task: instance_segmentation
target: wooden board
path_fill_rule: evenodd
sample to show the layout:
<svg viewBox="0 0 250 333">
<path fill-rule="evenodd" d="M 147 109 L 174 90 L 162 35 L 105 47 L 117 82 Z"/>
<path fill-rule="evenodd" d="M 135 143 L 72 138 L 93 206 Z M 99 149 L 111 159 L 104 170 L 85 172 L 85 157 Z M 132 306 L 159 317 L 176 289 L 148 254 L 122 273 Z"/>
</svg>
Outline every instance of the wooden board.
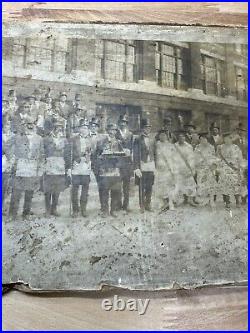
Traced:
<svg viewBox="0 0 250 333">
<path fill-rule="evenodd" d="M 247 11 L 248 7 L 246 2 L 206 2 L 194 3 L 190 2 L 172 3 L 126 3 L 128 2 L 120 3 L 96 3 L 86 2 L 81 3 L 77 2 L 69 3 L 40 2 L 7 3 L 3 3 L 3 16 L 4 20 L 15 20 L 57 22 L 92 23 L 115 23 L 126 24 L 130 23 L 143 24 L 189 25 L 247 27 Z"/>
<path fill-rule="evenodd" d="M 113 329 L 120 330 L 125 329 L 192 330 L 247 330 L 247 291 L 246 287 L 203 288 L 191 291 L 179 290 L 171 292 L 145 292 L 109 291 L 103 292 L 59 294 L 45 294 L 40 296 L 20 293 L 15 291 L 3 296 L 3 330 L 60 330 Z M 142 299 L 149 298 L 150 302 L 146 314 L 140 316 L 137 312 L 123 311 L 105 311 L 101 309 L 102 298 L 111 298 L 115 294 L 124 299 L 137 297 Z"/>
<path fill-rule="evenodd" d="M 3 330 L 52 330 L 109 329 L 192 329 L 247 330 L 247 287 L 225 287 L 223 288 L 208 288 L 189 291 L 153 292 L 116 292 L 120 297 L 129 298 L 134 297 L 151 299 L 148 311 L 145 316 L 140 316 L 135 312 L 106 312 L 101 309 L 101 302 L 103 298 L 113 297 L 114 292 L 107 292 L 58 294 L 30 295 L 15 291 L 3 296 Z M 56 22 L 69 23 L 150 24 L 172 26 L 177 25 L 235 27 L 247 27 L 247 2 L 242 2 L 172 3 L 88 3 L 18 2 L 4 2 L 3 7 L 3 21 Z"/>
</svg>

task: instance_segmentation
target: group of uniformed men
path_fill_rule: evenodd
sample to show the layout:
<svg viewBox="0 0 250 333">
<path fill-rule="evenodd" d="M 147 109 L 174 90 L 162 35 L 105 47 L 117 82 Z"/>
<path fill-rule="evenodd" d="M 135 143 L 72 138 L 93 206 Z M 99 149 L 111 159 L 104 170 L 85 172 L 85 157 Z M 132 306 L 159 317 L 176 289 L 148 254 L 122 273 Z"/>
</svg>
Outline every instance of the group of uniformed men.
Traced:
<svg viewBox="0 0 250 333">
<path fill-rule="evenodd" d="M 172 130 L 171 123 L 171 118 L 166 118 L 163 123 L 163 127 L 155 136 L 151 136 L 151 125 L 147 118 L 141 119 L 141 132 L 135 136 L 128 128 L 128 118 L 126 114 L 120 116 L 117 124 L 108 122 L 105 134 L 99 132 L 99 120 L 95 117 L 88 119 L 86 110 L 82 106 L 81 95 L 76 93 L 74 101 L 68 101 L 66 92 L 61 92 L 57 100 L 53 100 L 48 92 L 44 97 L 40 90 L 36 89 L 33 94 L 19 101 L 15 90 L 10 90 L 6 100 L 3 100 L 2 187 L 3 208 L 6 195 L 11 194 L 8 214 L 10 218 L 16 219 L 22 195 L 24 194 L 23 219 L 32 215 L 32 201 L 34 193 L 38 190 L 43 191 L 45 199 L 45 216 L 59 216 L 58 208 L 59 196 L 67 187 L 71 186 L 71 201 L 70 208 L 72 217 L 87 216 L 87 206 L 89 187 L 92 172 L 95 177 L 98 189 L 102 217 L 112 216 L 116 217 L 119 209 L 129 213 L 129 203 L 131 178 L 134 174 L 136 183 L 139 187 L 139 203 L 141 211 L 152 211 L 151 200 L 157 165 L 157 142 L 163 141 L 163 135 L 169 143 L 178 145 L 177 152 L 183 161 L 184 166 L 191 172 L 189 163 L 186 159 L 185 152 L 182 148 L 186 145 L 194 149 L 200 142 L 201 135 L 195 134 L 195 126 L 191 123 L 186 125 L 175 134 Z M 208 141 L 215 147 L 221 145 L 223 140 L 219 133 L 218 127 L 214 125 Z"/>
</svg>

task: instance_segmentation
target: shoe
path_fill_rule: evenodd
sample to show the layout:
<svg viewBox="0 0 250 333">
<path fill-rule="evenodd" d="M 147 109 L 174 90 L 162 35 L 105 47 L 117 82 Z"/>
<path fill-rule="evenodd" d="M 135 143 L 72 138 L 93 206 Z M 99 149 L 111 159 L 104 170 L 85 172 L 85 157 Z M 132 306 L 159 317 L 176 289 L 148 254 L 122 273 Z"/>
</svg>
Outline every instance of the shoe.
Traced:
<svg viewBox="0 0 250 333">
<path fill-rule="evenodd" d="M 153 207 L 147 206 L 149 207 L 145 207 L 145 210 L 149 212 L 153 212 L 155 211 L 151 208 Z"/>
<path fill-rule="evenodd" d="M 106 218 L 110 215 L 109 214 L 108 212 L 102 212 L 100 216 L 102 217 L 100 218 Z"/>
<path fill-rule="evenodd" d="M 110 215 L 115 218 L 119 217 L 118 216 L 118 214 L 117 213 L 113 211 L 114 212 L 110 212 Z"/>
<path fill-rule="evenodd" d="M 49 211 L 48 211 L 44 213 L 44 217 L 47 218 L 49 218 L 51 215 Z"/>
<path fill-rule="evenodd" d="M 87 214 L 86 210 L 83 210 L 81 213 L 82 217 L 84 217 L 84 218 L 88 217 L 88 212 Z"/>
<path fill-rule="evenodd" d="M 29 218 L 30 214 L 30 212 L 23 212 L 22 217 L 23 220 L 27 220 Z"/>
<path fill-rule="evenodd" d="M 141 214 L 145 213 L 145 208 L 143 207 L 140 208 L 140 212 Z"/>
<path fill-rule="evenodd" d="M 122 210 L 124 211 L 123 212 L 127 215 L 131 213 L 133 211 L 131 209 L 127 208 Z"/>
<path fill-rule="evenodd" d="M 56 217 L 60 217 L 62 215 L 58 213 L 57 210 L 55 210 L 51 212 L 51 216 L 52 215 Z"/>
</svg>

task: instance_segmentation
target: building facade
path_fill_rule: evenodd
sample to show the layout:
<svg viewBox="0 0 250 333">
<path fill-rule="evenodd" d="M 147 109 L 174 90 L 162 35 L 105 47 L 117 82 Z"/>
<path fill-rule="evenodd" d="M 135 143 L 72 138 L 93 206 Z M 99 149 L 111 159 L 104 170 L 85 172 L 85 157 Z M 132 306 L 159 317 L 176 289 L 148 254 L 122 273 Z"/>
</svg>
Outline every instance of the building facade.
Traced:
<svg viewBox="0 0 250 333">
<path fill-rule="evenodd" d="M 179 115 L 186 121 L 193 120 L 201 131 L 208 129 L 211 123 L 215 121 L 219 124 L 221 131 L 226 131 L 234 128 L 240 122 L 247 123 L 247 45 L 235 44 L 181 43 L 169 43 L 158 41 L 98 40 L 55 38 L 3 38 L 3 93 L 7 94 L 8 89 L 16 89 L 18 94 L 25 96 L 38 87 L 45 91 L 50 87 L 52 97 L 56 98 L 62 90 L 68 92 L 68 98 L 73 99 L 76 92 L 80 93 L 90 116 L 96 114 L 103 119 L 104 124 L 111 119 L 116 121 L 120 114 L 126 112 L 129 116 L 131 129 L 137 130 L 138 124 L 138 118 L 140 114 L 147 114 L 151 119 L 153 127 L 156 131 L 161 125 L 162 119 L 168 115 L 172 116 L 175 127 Z"/>
</svg>

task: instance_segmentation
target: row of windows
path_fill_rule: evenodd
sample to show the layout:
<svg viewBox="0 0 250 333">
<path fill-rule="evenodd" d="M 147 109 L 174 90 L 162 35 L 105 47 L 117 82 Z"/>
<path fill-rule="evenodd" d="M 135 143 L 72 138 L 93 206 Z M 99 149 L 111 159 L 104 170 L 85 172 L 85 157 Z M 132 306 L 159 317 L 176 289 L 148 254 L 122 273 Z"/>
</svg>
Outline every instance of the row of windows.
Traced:
<svg viewBox="0 0 250 333">
<path fill-rule="evenodd" d="M 137 59 L 138 54 L 136 41 L 99 40 L 96 45 L 96 68 L 97 76 L 107 80 L 111 80 L 129 82 L 137 82 L 139 68 Z M 16 39 L 12 46 L 13 61 L 17 67 L 33 68 L 37 68 L 48 71 L 65 72 L 67 69 L 69 55 L 67 51 L 63 50 L 55 50 L 54 40 L 46 41 L 42 43 L 36 40 Z M 188 48 L 164 43 L 160 42 L 155 42 L 155 79 L 159 86 L 182 90 L 188 89 L 190 76 L 188 72 L 189 68 L 188 59 Z M 202 53 L 200 61 L 201 77 L 197 78 L 205 94 L 216 95 L 222 97 L 226 96 L 227 92 L 225 78 L 225 61 L 203 54 Z M 235 75 L 236 97 L 241 100 L 247 100 L 247 71 L 241 67 L 235 66 Z M 246 47 L 236 43 L 235 50 L 239 53 L 244 54 L 247 52 Z"/>
</svg>

